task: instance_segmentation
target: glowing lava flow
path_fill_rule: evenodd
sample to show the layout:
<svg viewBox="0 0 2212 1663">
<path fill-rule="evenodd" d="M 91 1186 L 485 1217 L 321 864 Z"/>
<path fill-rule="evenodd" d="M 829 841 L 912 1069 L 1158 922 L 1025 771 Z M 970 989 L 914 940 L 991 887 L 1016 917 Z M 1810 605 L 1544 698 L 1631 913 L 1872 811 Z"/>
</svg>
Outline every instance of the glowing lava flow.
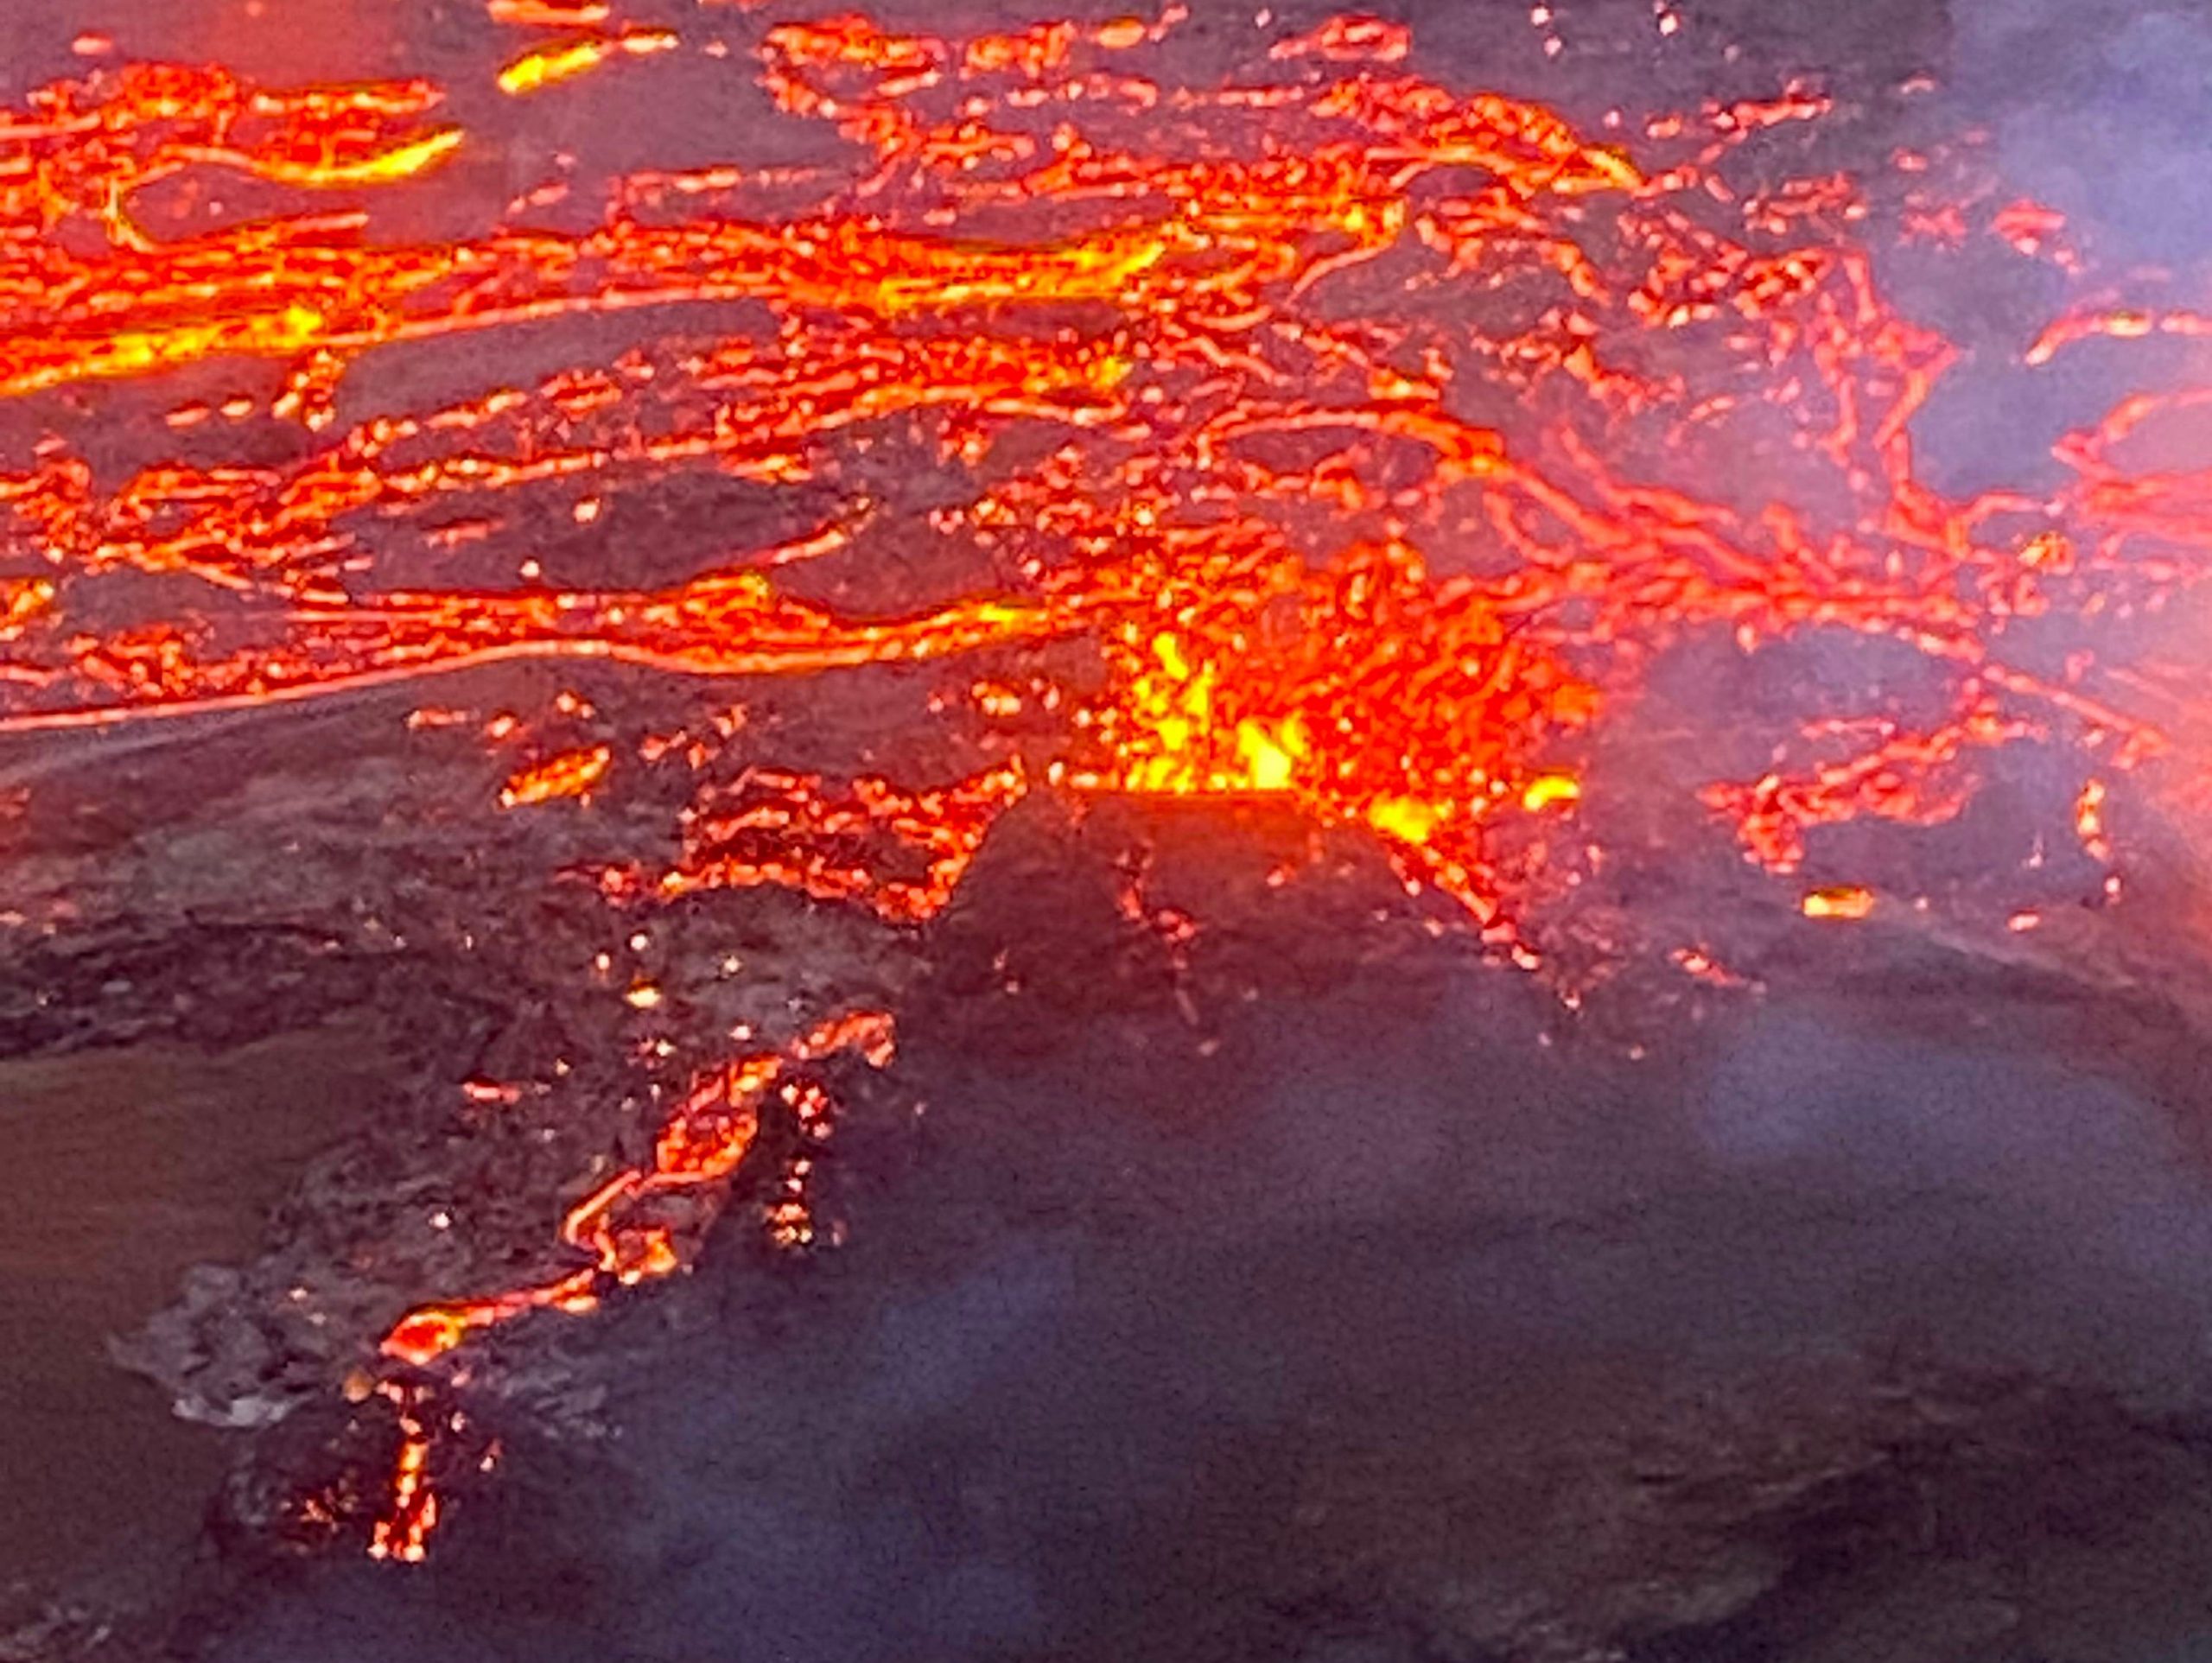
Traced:
<svg viewBox="0 0 2212 1663">
<path fill-rule="evenodd" d="M 625 1169 L 570 1209 L 562 1225 L 562 1239 L 591 1258 L 593 1264 L 553 1282 L 486 1298 L 426 1306 L 411 1312 L 392 1329 L 383 1343 L 386 1354 L 415 1365 L 427 1364 L 457 1345 L 470 1333 L 538 1308 L 579 1314 L 594 1309 L 606 1289 L 671 1274 L 686 1262 L 676 1246 L 675 1226 L 655 1216 L 659 1199 L 692 1190 L 711 1190 L 731 1176 L 753 1147 L 762 1100 L 773 1090 L 813 1137 L 827 1137 L 829 1103 L 820 1087 L 798 1070 L 850 1049 L 880 1069 L 892 1058 L 892 1025 L 882 1012 L 856 1012 L 817 1026 L 785 1051 L 756 1052 L 697 1082 L 658 1132 L 650 1165 Z M 690 1228 L 696 1236 L 712 1218 L 694 1209 Z M 794 1213 L 780 1222 L 796 1230 L 804 1222 Z"/>
<path fill-rule="evenodd" d="M 749 73 L 819 159 L 635 171 L 584 207 L 556 170 L 458 238 L 387 229 L 378 205 L 432 189 L 473 146 L 428 82 L 271 92 L 216 69 L 136 65 L 44 89 L 0 125 L 0 397 L 57 413 L 92 382 L 149 381 L 181 455 L 116 469 L 49 435 L 0 478 L 0 731 L 128 721 L 324 695 L 521 657 L 607 660 L 688 676 L 767 676 L 976 657 L 948 717 L 1002 760 L 949 786 L 753 771 L 699 787 L 674 864 L 601 873 L 610 898 L 642 907 L 709 889 L 775 885 L 914 925 L 942 909 L 998 815 L 1028 789 L 1268 796 L 1382 838 L 1408 883 L 1448 894 L 1524 966 L 1542 962 L 1518 914 L 1535 878 L 1497 860 L 1500 826 L 1580 814 L 1587 736 L 1683 644 L 1857 638 L 1902 649 L 1926 674 L 1915 708 L 1811 712 L 1752 779 L 1712 779 L 1701 797 L 1760 865 L 1793 872 L 1819 829 L 1866 817 L 1929 824 L 1960 811 L 1980 752 L 2041 739 L 2082 750 L 2079 840 L 2104 861 L 2107 783 L 2158 743 L 2087 650 L 2052 661 L 2039 620 L 2113 628 L 2193 582 L 2212 553 L 2212 472 L 2130 467 L 2134 443 L 2202 405 L 2203 393 L 2141 393 L 2061 444 L 2056 489 L 1948 498 L 1916 472 L 1911 424 L 1955 354 L 1885 301 L 1863 245 L 1883 210 L 1850 176 L 1769 177 L 1754 139 L 1827 111 L 1812 89 L 1652 119 L 1632 145 L 1593 142 L 1542 106 L 1421 79 L 1406 29 L 1352 17 L 1278 40 L 1228 85 L 1179 84 L 1167 12 L 956 41 L 884 30 L 863 18 L 734 22 L 698 51 Z M 560 1231 L 576 1267 L 549 1281 L 420 1307 L 385 1340 L 394 1362 L 428 1370 L 473 1334 L 538 1309 L 578 1311 L 684 1266 L 772 1101 L 804 1129 L 830 1123 L 814 1065 L 842 1050 L 887 1059 L 889 1019 L 868 1013 L 700 1075 L 635 1164 L 571 1209 Z M 802 504 L 804 526 L 623 583 L 545 578 L 547 524 L 599 530 L 656 492 L 709 482 Z M 646 339 L 521 385 L 341 421 L 357 364 L 469 334 L 613 318 Z M 486 60 L 486 83 L 537 105 L 689 57 L 686 38 L 621 26 L 603 6 L 492 0 L 493 21 L 562 34 Z M 1896 234 L 1974 238 L 2074 270 L 2057 215 L 2021 204 L 1911 208 Z M 964 593 L 887 610 L 807 598 L 798 569 L 874 562 L 968 572 Z M 605 746 L 552 756 L 509 780 L 509 808 L 600 792 L 621 778 Z M 414 1419 L 378 1552 L 418 1557 L 436 1513 Z M 2026 350 L 2032 365 L 2088 336 L 2202 333 L 2198 313 L 2069 313 Z M 1808 917 L 1867 917 L 1872 891 L 1833 884 L 1802 896 Z M 811 1228 L 790 1201 L 769 1222 L 788 1241 Z M 250 191 L 250 215 L 219 208 L 216 181 Z M 1687 949 L 1676 961 L 1719 983 L 1737 980 Z"/>
</svg>

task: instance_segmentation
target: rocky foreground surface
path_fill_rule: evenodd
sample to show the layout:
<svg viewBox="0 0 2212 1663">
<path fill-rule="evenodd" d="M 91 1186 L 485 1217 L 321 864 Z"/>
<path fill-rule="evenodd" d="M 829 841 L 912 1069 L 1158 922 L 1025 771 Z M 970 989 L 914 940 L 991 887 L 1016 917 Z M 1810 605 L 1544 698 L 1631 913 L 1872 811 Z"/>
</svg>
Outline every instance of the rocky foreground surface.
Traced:
<svg viewBox="0 0 2212 1663">
<path fill-rule="evenodd" d="M 496 755 L 406 730 L 404 703 L 372 700 L 177 735 L 100 736 L 17 759 L 13 949 L 0 991 L 19 1146 L 6 1248 L 50 1298 L 13 1311 L 11 1463 L 46 1488 L 9 1521 L 19 1564 L 10 1656 L 1256 1659 L 2176 1658 L 2201 1641 L 2212 1575 L 2212 1211 L 2202 1151 L 2205 1038 L 2184 921 L 2193 904 L 2181 839 L 2141 910 L 2057 917 L 2033 934 L 1954 939 L 1911 919 L 1824 930 L 1783 911 L 1682 881 L 1639 901 L 1643 931 L 1735 913 L 1737 987 L 1708 987 L 1658 961 L 1572 1013 L 1535 981 L 1430 930 L 1358 840 L 1330 843 L 1259 810 L 1032 802 L 999 828 L 950 913 L 912 934 L 765 891 L 661 911 L 643 949 L 590 886 L 557 875 L 613 839 L 667 835 L 569 804 L 501 814 Z M 650 1126 L 636 1055 L 660 1020 L 785 1030 L 858 1000 L 899 1010 L 900 1057 L 853 1085 L 817 1204 L 832 1246 L 794 1254 L 767 1241 L 768 1168 L 747 1167 L 696 1271 L 587 1317 L 533 1317 L 480 1344 L 461 1398 L 494 1470 L 456 1477 L 427 1565 L 372 1565 L 361 1550 L 396 1433 L 365 1381 L 382 1330 L 411 1304 L 559 1268 L 555 1215 Z M 1147 894 L 1200 922 L 1179 955 L 1117 910 L 1131 847 L 1147 850 Z M 641 1012 L 594 964 L 608 949 L 638 954 L 669 1003 Z M 302 1495 L 350 1495 L 357 1511 L 303 1534 Z M 488 1108 L 467 1084 L 538 1082 Z M 472 709 L 530 689 L 455 689 Z"/>
</svg>

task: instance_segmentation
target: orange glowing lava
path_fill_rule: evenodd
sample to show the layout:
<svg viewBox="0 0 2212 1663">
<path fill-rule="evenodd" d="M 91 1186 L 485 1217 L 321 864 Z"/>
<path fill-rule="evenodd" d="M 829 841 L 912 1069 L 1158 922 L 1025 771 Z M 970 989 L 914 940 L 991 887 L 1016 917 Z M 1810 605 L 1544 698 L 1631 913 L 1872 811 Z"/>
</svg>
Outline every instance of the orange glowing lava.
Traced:
<svg viewBox="0 0 2212 1663">
<path fill-rule="evenodd" d="M 1559 846 L 1609 787 L 1591 742 L 1685 644 L 1876 640 L 1912 657 L 1932 689 L 1913 709 L 1815 711 L 1746 778 L 1711 778 L 1683 813 L 1718 818 L 1758 866 L 1796 873 L 1824 830 L 1861 820 L 1938 824 L 1972 801 L 1979 758 L 2031 741 L 2079 752 L 2078 841 L 2108 863 L 2110 782 L 2157 752 L 2160 734 L 2089 651 L 2053 657 L 2038 621 L 2119 624 L 2181 593 L 2212 555 L 2212 470 L 2131 466 L 2133 441 L 2212 394 L 2142 392 L 2061 443 L 2055 487 L 1949 498 L 1916 471 L 1911 424 L 1957 354 L 1884 298 L 1859 181 L 1763 175 L 1749 140 L 1827 111 L 1813 88 L 1654 119 L 1632 145 L 1591 137 L 1538 104 L 1424 79 L 1413 31 L 1352 16 L 1273 40 L 1225 84 L 1187 85 L 1173 50 L 1183 10 L 957 40 L 889 31 L 855 14 L 779 22 L 718 7 L 694 34 L 627 27 L 602 5 L 489 0 L 493 22 L 556 33 L 499 41 L 481 73 L 518 108 L 588 94 L 652 98 L 653 77 L 701 58 L 748 74 L 819 160 L 728 160 L 627 173 L 588 205 L 556 169 L 458 233 L 406 212 L 494 139 L 443 119 L 451 89 L 426 82 L 266 89 L 219 68 L 130 63 L 42 88 L 0 123 L 0 397 L 42 412 L 131 383 L 165 403 L 173 454 L 117 472 L 53 435 L 0 470 L 0 732 L 133 722 L 325 695 L 521 657 L 614 662 L 688 678 L 786 677 L 900 663 L 944 666 L 944 714 L 995 761 L 950 784 L 750 768 L 736 781 L 702 775 L 672 860 L 599 872 L 611 901 L 645 909 L 704 890 L 775 885 L 916 926 L 944 909 L 997 818 L 1028 790 L 1266 797 L 1379 839 L 1408 885 L 1446 896 L 1521 964 L 1543 962 L 1522 926 L 1528 870 L 1499 862 L 1500 828 L 1541 822 Z M 578 1312 L 687 1266 L 772 1103 L 812 1138 L 834 1118 L 815 1066 L 839 1051 L 887 1062 L 890 1019 L 865 1012 L 696 1077 L 641 1162 L 620 1167 L 559 1223 L 574 1268 L 545 1283 L 466 1293 L 410 1311 L 383 1342 L 393 1367 L 429 1371 L 477 1333 L 539 1310 Z M 803 504 L 798 532 L 730 536 L 696 570 L 643 584 L 543 577 L 551 533 L 620 536 L 626 504 L 704 480 Z M 380 411 L 353 397 L 357 371 L 440 342 L 624 318 L 632 343 L 489 391 Z M 2078 263 L 2056 214 L 2022 201 L 1900 220 L 1894 232 Z M 799 580 L 823 564 L 944 561 L 972 575 L 963 593 L 887 610 L 825 601 Z M 404 1447 L 375 1553 L 418 1558 L 437 1517 L 416 1400 L 400 1395 Z M 2089 336 L 2201 335 L 2203 314 L 2083 303 L 2022 347 L 2031 365 Z M 550 755 L 512 774 L 499 800 L 516 808 L 620 788 L 624 766 L 605 745 Z M 1783 896 L 1813 920 L 1867 918 L 1872 891 L 1803 879 Z M 766 1222 L 787 1242 L 811 1238 L 800 1169 Z M 1715 986 L 1743 984 L 1699 947 L 1675 962 Z M 934 472 L 946 488 L 911 508 L 898 482 Z M 683 735 L 646 752 L 701 760 Z"/>
</svg>

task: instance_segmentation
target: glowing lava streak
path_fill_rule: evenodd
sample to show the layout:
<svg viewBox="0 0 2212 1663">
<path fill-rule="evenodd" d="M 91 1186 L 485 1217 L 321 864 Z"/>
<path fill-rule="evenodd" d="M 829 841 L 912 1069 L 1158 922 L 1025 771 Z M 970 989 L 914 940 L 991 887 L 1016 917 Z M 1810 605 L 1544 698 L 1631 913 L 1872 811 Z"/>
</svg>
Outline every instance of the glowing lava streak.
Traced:
<svg viewBox="0 0 2212 1663">
<path fill-rule="evenodd" d="M 427 1553 L 427 1544 L 438 1522 L 440 1504 L 428 1472 L 434 1443 L 428 1425 L 420 1414 L 418 1399 L 404 1388 L 385 1381 L 383 1393 L 394 1402 L 402 1440 L 393 1476 L 391 1506 L 375 1525 L 368 1551 L 372 1558 L 419 1564 Z"/>
<path fill-rule="evenodd" d="M 421 1307 L 399 1321 L 383 1341 L 387 1355 L 419 1366 L 431 1362 L 474 1332 L 539 1308 L 579 1314 L 594 1309 L 606 1289 L 669 1275 L 684 1266 L 671 1226 L 654 1216 L 657 1199 L 681 1192 L 713 1190 L 725 1184 L 749 1153 L 759 1129 L 760 1103 L 773 1090 L 809 1125 L 821 1125 L 826 1108 L 818 1087 L 797 1076 L 794 1070 L 850 1050 L 878 1069 L 890 1062 L 893 1044 L 890 1019 L 880 1012 L 856 1012 L 819 1025 L 784 1051 L 756 1052 L 699 1080 L 660 1128 L 650 1164 L 624 1169 L 569 1210 L 560 1233 L 567 1245 L 591 1255 L 592 1264 L 547 1284 L 480 1299 Z"/>
</svg>

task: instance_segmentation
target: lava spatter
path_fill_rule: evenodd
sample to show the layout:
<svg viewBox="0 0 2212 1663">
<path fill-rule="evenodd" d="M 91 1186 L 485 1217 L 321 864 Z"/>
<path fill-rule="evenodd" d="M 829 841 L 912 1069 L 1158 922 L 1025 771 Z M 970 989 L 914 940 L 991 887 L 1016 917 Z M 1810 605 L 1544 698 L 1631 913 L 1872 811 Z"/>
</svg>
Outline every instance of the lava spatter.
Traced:
<svg viewBox="0 0 2212 1663">
<path fill-rule="evenodd" d="M 0 398 L 55 428 L 0 468 L 0 732 L 143 721 L 328 695 L 517 658 L 612 661 L 684 678 L 797 677 L 895 663 L 937 665 L 966 693 L 931 707 L 988 764 L 946 784 L 754 766 L 723 778 L 697 740 L 643 746 L 700 771 L 671 860 L 606 863 L 594 875 L 626 916 L 713 890 L 776 886 L 912 928 L 945 907 L 997 818 L 1028 790 L 1268 797 L 1380 840 L 1409 885 L 1446 895 L 1523 967 L 1546 962 L 1530 916 L 1560 886 L 1502 848 L 1501 828 L 1551 822 L 1590 860 L 1580 804 L 1607 789 L 1595 744 L 1674 651 L 1718 640 L 1748 656 L 1816 639 L 1886 643 L 1923 672 L 1913 708 L 1806 708 L 1751 777 L 1709 778 L 1675 813 L 1722 822 L 1756 865 L 1799 874 L 1826 828 L 1955 817 L 1996 749 L 2041 742 L 2076 754 L 2078 845 L 2109 866 L 2113 781 L 2158 751 L 2158 725 L 2088 646 L 2055 656 L 2037 629 L 2062 619 L 2086 642 L 2194 584 L 2212 552 L 2212 474 L 2191 466 L 2133 467 L 2135 443 L 2208 395 L 2146 389 L 2061 443 L 2056 487 L 1950 497 L 1921 477 L 1911 426 L 1958 354 L 1884 297 L 1873 239 L 1986 243 L 2077 270 L 2063 219 L 2030 201 L 1940 202 L 1918 163 L 1902 208 L 1846 174 L 1775 178 L 1758 137 L 1829 113 L 1816 88 L 1681 111 L 1594 137 L 1539 104 L 1424 79 L 1413 30 L 1358 16 L 1280 36 L 1217 85 L 1178 75 L 1180 10 L 961 39 L 895 32 L 858 15 L 772 22 L 726 10 L 693 35 L 627 25 L 605 5 L 493 0 L 485 60 L 490 107 L 536 106 L 592 86 L 743 48 L 779 118 L 825 136 L 817 161 L 688 162 L 611 180 L 597 211 L 532 193 L 448 238 L 385 214 L 497 136 L 445 118 L 455 90 L 426 82 L 265 89 L 219 68 L 133 64 L 43 88 L 0 124 Z M 663 1117 L 647 1158 L 620 1166 L 559 1221 L 560 1274 L 420 1304 L 384 1338 L 403 1450 L 372 1552 L 419 1558 L 438 1518 L 420 1383 L 480 1332 L 541 1310 L 575 1313 L 688 1266 L 771 1112 L 800 1129 L 764 1222 L 786 1245 L 811 1240 L 807 1177 L 836 1107 L 817 1066 L 840 1053 L 889 1061 L 891 1016 L 862 1011 L 695 1073 Z M 790 502 L 791 533 L 733 534 L 680 572 L 547 574 L 549 523 L 613 538 L 628 506 L 707 484 Z M 365 361 L 528 327 L 623 319 L 628 343 L 520 384 L 373 412 L 351 391 Z M 65 403 L 127 382 L 166 398 L 173 456 L 95 467 Z M 599 739 L 530 762 L 498 794 L 517 813 L 627 790 L 622 749 Z M 2084 297 L 2024 349 L 2031 367 L 2090 337 L 2200 336 L 2202 314 Z M 1817 921 L 1878 917 L 1873 888 L 1790 876 L 1785 902 Z M 958 574 L 925 602 L 869 606 L 871 563 Z M 214 212 L 214 181 L 249 181 L 267 213 Z M 1675 962 L 1716 986 L 1743 983 L 1700 946 Z"/>
</svg>

